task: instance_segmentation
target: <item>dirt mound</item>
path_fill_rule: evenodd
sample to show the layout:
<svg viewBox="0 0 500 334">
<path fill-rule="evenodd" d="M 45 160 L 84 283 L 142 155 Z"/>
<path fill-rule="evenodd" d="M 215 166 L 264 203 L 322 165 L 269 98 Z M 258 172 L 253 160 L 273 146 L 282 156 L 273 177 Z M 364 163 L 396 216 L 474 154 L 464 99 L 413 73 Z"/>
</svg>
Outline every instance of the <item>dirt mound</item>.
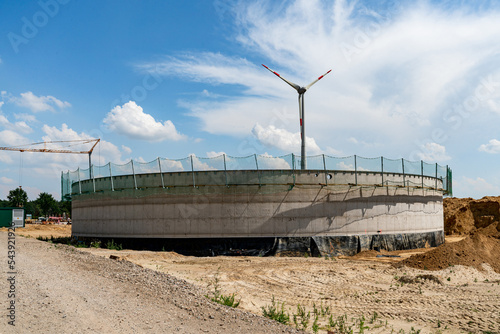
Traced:
<svg viewBox="0 0 500 334">
<path fill-rule="evenodd" d="M 444 212 L 444 228 L 447 235 L 457 234 L 462 235 L 466 235 L 478 233 L 500 239 L 500 197 L 485 197 L 479 200 L 475 200 L 471 198 L 445 198 L 443 202 Z"/>
<path fill-rule="evenodd" d="M 500 240 L 484 235 L 480 233 L 476 233 L 458 242 L 450 243 L 446 243 L 434 249 L 422 254 L 414 255 L 394 265 L 397 267 L 406 266 L 420 269 L 429 270 L 438 270 L 446 268 L 453 265 L 461 265 L 474 267 L 483 271 L 482 264 L 487 263 L 498 273 L 500 273 L 500 257 L 497 256 L 500 254 Z"/>
</svg>

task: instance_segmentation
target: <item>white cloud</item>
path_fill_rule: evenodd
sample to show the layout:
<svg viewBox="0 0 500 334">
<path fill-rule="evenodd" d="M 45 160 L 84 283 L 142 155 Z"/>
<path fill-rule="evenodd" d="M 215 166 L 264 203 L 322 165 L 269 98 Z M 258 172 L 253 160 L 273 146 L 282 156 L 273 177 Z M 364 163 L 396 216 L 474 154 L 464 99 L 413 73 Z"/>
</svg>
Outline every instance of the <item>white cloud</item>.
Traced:
<svg viewBox="0 0 500 334">
<path fill-rule="evenodd" d="M 481 144 L 478 150 L 484 152 L 492 154 L 496 154 L 500 153 L 500 141 L 496 139 L 491 139 L 488 143 L 488 144 Z"/>
<path fill-rule="evenodd" d="M 19 106 L 27 108 L 34 112 L 51 111 L 55 111 L 54 107 L 61 109 L 71 107 L 70 102 L 62 101 L 52 96 L 36 96 L 30 91 L 20 94 L 20 97 L 10 97 L 8 102 L 13 102 Z"/>
<path fill-rule="evenodd" d="M 207 152 L 206 154 L 208 158 L 213 158 L 221 156 L 225 154 L 225 152 L 220 151 L 222 152 L 209 151 L 211 152 Z"/>
<path fill-rule="evenodd" d="M 103 121 L 108 127 L 111 130 L 127 136 L 131 138 L 145 140 L 152 142 L 158 142 L 168 140 L 178 141 L 186 138 L 186 136 L 179 133 L 172 122 L 168 120 L 162 123 L 157 121 L 149 114 L 143 112 L 143 108 L 139 106 L 133 101 L 129 101 L 122 106 L 117 106 L 111 110 Z"/>
<path fill-rule="evenodd" d="M 132 149 L 124 145 L 121 146 L 123 152 L 125 152 L 127 154 L 131 154 L 132 150 Z"/>
<path fill-rule="evenodd" d="M 295 152 L 296 153 L 300 152 L 301 140 L 300 132 L 292 133 L 284 129 L 279 129 L 272 125 L 265 128 L 257 123 L 252 130 L 252 132 L 257 139 L 264 145 L 271 147 L 275 147 L 287 153 Z M 314 139 L 306 136 L 306 141 L 307 155 L 313 155 L 320 154 L 321 150 Z"/>
<path fill-rule="evenodd" d="M 337 168 L 337 169 L 342 170 L 353 171 L 357 170 L 358 171 L 369 171 L 369 169 L 358 166 L 355 168 L 354 164 L 348 164 L 343 161 L 340 162 L 336 164 Z"/>
<path fill-rule="evenodd" d="M 22 114 L 14 114 L 14 117 L 19 120 L 27 122 L 34 122 L 36 121 L 36 117 L 34 115 L 21 113 Z"/>
<path fill-rule="evenodd" d="M 2 126 L 6 129 L 12 130 L 12 131 L 25 134 L 31 133 L 33 131 L 30 126 L 27 125 L 25 121 L 21 121 L 13 123 L 10 122 L 5 116 L 0 114 L 0 126 Z"/>
<path fill-rule="evenodd" d="M 0 151 L 0 162 L 7 164 L 9 164 L 13 163 L 13 160 L 11 156 L 10 152 L 4 151 Z"/>
<path fill-rule="evenodd" d="M 426 143 L 420 146 L 420 152 L 416 153 L 416 157 L 427 162 L 439 162 L 446 161 L 451 159 L 451 157 L 447 155 L 445 147 L 439 144 L 431 142 Z"/>
<path fill-rule="evenodd" d="M 372 143 L 374 137 L 385 150 L 408 152 L 413 150 L 413 142 L 402 138 L 417 138 L 421 140 L 429 136 L 435 124 L 450 128 L 452 124 L 443 121 L 443 111 L 465 102 L 468 96 L 475 97 L 481 82 L 491 74 L 498 81 L 498 41 L 500 37 L 500 12 L 494 8 L 490 10 L 473 10 L 452 8 L 429 2 L 406 2 L 396 7 L 377 6 L 372 2 L 340 1 L 290 1 L 285 4 L 275 5 L 271 2 L 258 1 L 254 2 L 238 2 L 232 7 L 237 31 L 236 40 L 252 59 L 216 53 L 188 53 L 175 57 L 166 57 L 160 61 L 145 63 L 139 66 L 145 70 L 211 85 L 215 94 L 218 86 L 230 85 L 241 91 L 239 95 L 228 97 L 201 96 L 198 100 L 180 101 L 180 105 L 190 110 L 191 115 L 199 119 L 204 130 L 210 133 L 245 137 L 251 133 L 253 124 L 260 123 L 265 129 L 270 125 L 290 131 L 296 123 L 272 123 L 273 111 L 283 109 L 297 120 L 297 96 L 293 89 L 260 66 L 260 60 L 293 82 L 304 85 L 332 67 L 332 73 L 305 93 L 305 108 L 308 133 L 313 133 L 318 145 L 325 148 L 331 139 L 352 137 L 355 131 L 358 143 Z M 497 91 L 479 102 L 485 107 L 497 103 L 498 87 L 493 87 Z"/>
<path fill-rule="evenodd" d="M 345 170 L 354 171 L 355 169 L 353 164 L 347 164 L 343 161 L 339 162 L 341 163 L 337 163 L 337 168 L 340 170 Z"/>
<path fill-rule="evenodd" d="M 30 143 L 29 139 L 12 130 L 2 130 L 4 131 L 0 131 L 0 144 L 3 146 L 16 146 L 28 144 Z"/>
<path fill-rule="evenodd" d="M 122 159 L 122 153 L 118 147 L 107 141 L 101 140 L 94 150 L 92 156 L 93 164 L 98 165 L 103 165 L 109 162 L 120 164 L 125 163 Z M 53 127 L 46 125 L 42 126 L 42 130 L 46 135 L 42 137 L 44 141 L 61 141 L 78 140 L 93 139 L 91 136 L 83 132 L 78 134 L 74 129 L 69 128 L 67 124 L 62 124 L 61 128 Z M 82 148 L 82 151 L 90 149 L 92 144 L 85 144 L 81 147 L 73 145 L 70 148 L 74 150 Z M 79 161 L 84 162 L 88 162 L 88 159 L 87 155 L 81 155 Z M 53 148 L 63 148 L 63 146 L 56 144 Z M 61 154 L 58 158 L 67 160 Z M 85 165 L 81 167 L 85 167 Z"/>
<path fill-rule="evenodd" d="M 266 152 L 264 154 L 260 155 L 259 155 L 258 159 L 259 169 L 291 169 L 291 164 L 284 159 L 279 157 L 274 157 Z"/>
<path fill-rule="evenodd" d="M 458 180 L 454 180 L 454 192 L 457 191 L 468 194 L 468 196 L 475 198 L 481 198 L 485 196 L 497 196 L 500 192 L 500 187 L 491 183 L 480 177 L 470 178 L 464 176 Z"/>
<path fill-rule="evenodd" d="M 16 182 L 12 179 L 7 177 L 0 177 L 0 183 L 5 184 L 13 184 Z"/>
<path fill-rule="evenodd" d="M 183 166 L 181 161 L 165 159 L 160 159 L 161 163 L 161 167 L 163 172 L 172 172 L 183 171 L 185 170 Z"/>
<path fill-rule="evenodd" d="M 222 166 L 222 168 L 218 166 L 211 166 L 208 162 L 211 162 L 208 160 L 204 160 L 207 162 L 204 162 L 201 160 L 199 159 L 204 159 L 198 157 L 193 153 L 192 153 L 188 155 L 191 157 L 192 157 L 193 166 L 194 170 L 198 171 L 215 170 L 222 170 L 223 168 Z"/>
</svg>

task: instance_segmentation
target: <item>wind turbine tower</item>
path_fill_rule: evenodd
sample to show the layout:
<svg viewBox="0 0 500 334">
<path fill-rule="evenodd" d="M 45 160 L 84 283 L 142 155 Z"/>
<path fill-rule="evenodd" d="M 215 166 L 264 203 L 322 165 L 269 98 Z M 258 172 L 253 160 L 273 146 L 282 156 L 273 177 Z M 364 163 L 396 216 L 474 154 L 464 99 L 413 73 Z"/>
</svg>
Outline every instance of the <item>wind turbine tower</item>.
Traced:
<svg viewBox="0 0 500 334">
<path fill-rule="evenodd" d="M 306 156 L 306 142 L 305 129 L 304 106 L 304 95 L 307 90 L 318 81 L 331 72 L 331 69 L 324 74 L 319 77 L 308 85 L 304 87 L 302 87 L 296 84 L 291 82 L 283 77 L 279 74 L 268 67 L 266 65 L 262 64 L 266 69 L 273 73 L 284 81 L 297 91 L 299 95 L 298 97 L 299 107 L 300 126 L 301 134 L 301 169 L 303 170 L 307 169 Z"/>
</svg>

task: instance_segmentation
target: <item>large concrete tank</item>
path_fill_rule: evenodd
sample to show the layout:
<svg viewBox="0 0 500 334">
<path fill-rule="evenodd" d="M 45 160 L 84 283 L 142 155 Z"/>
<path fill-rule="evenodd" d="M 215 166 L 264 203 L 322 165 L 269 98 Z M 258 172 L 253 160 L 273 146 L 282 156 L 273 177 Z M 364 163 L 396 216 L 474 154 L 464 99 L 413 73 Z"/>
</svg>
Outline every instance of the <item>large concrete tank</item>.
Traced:
<svg viewBox="0 0 500 334">
<path fill-rule="evenodd" d="M 443 179 L 435 177 L 397 173 L 381 173 L 360 171 L 288 170 L 242 170 L 163 173 L 148 173 L 95 178 L 72 183 L 73 203 L 73 235 L 77 237 L 119 239 L 163 244 L 200 254 L 239 253 L 251 250 L 255 253 L 265 254 L 310 252 L 314 255 L 351 255 L 363 250 L 376 249 L 396 250 L 436 246 L 444 242 L 443 217 Z"/>
</svg>

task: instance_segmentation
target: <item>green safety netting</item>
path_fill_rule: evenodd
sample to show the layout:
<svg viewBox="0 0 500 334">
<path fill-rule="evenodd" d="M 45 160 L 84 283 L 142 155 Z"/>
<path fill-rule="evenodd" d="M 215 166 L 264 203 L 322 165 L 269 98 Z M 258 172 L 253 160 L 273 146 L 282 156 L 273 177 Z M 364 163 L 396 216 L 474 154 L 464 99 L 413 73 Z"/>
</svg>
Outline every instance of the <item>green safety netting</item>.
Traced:
<svg viewBox="0 0 500 334">
<path fill-rule="evenodd" d="M 218 156 L 208 158 L 192 155 L 182 159 L 170 159 L 158 158 L 149 162 L 131 160 L 124 164 L 109 163 L 104 165 L 62 173 L 61 180 L 62 198 L 66 199 L 76 194 L 108 190 L 121 190 L 129 188 L 155 188 L 211 186 L 218 190 L 217 186 L 242 185 L 274 185 L 278 186 L 295 185 L 296 177 L 302 166 L 302 157 L 292 154 L 276 157 L 268 155 L 252 155 L 244 157 L 234 157 L 223 154 Z M 379 185 L 418 186 L 442 190 L 447 195 L 452 195 L 452 173 L 450 167 L 418 161 L 409 161 L 405 159 L 369 158 L 357 156 L 335 157 L 323 155 L 305 157 L 306 170 L 324 175 L 324 184 L 336 185 L 335 177 L 328 173 L 343 172 L 353 173 L 352 183 L 358 184 L 359 176 L 365 173 L 376 173 L 381 175 Z M 425 183 L 423 177 L 435 179 Z"/>
</svg>

